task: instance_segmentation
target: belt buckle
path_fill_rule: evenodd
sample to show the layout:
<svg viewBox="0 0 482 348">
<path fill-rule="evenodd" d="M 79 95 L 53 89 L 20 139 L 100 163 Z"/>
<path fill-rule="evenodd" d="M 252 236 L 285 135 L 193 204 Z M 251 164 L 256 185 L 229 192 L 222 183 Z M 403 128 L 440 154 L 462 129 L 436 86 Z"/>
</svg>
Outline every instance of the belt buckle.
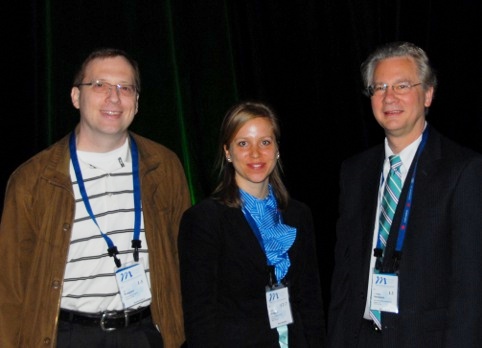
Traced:
<svg viewBox="0 0 482 348">
<path fill-rule="evenodd" d="M 100 322 L 100 326 L 103 331 L 110 332 L 115 330 L 118 328 L 112 327 L 107 327 L 105 326 L 105 322 L 108 318 L 117 314 L 116 312 L 107 312 L 107 311 L 103 313 Z M 124 310 L 124 315 L 125 323 L 124 327 L 127 327 L 129 324 L 129 317 L 127 312 L 125 311 Z"/>
</svg>

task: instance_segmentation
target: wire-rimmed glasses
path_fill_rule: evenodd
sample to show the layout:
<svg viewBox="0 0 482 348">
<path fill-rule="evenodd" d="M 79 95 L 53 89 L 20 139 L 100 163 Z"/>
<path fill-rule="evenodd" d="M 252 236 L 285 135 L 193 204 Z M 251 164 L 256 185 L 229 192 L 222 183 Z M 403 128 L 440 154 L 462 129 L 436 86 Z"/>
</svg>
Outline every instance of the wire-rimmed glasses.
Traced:
<svg viewBox="0 0 482 348">
<path fill-rule="evenodd" d="M 83 86 L 91 86 L 91 88 L 94 92 L 99 93 L 106 94 L 110 93 L 111 89 L 115 87 L 116 91 L 121 95 L 127 97 L 131 97 L 135 94 L 137 90 L 134 85 L 122 84 L 111 84 L 107 82 L 99 80 L 97 80 L 87 83 L 81 83 L 75 86 Z"/>
<path fill-rule="evenodd" d="M 367 88 L 367 92 L 369 96 L 380 96 L 384 94 L 389 87 L 391 87 L 395 94 L 400 95 L 408 94 L 412 87 L 414 87 L 422 84 L 423 83 L 418 83 L 412 84 L 408 82 L 399 82 L 401 83 L 397 83 L 390 86 L 389 85 L 384 83 L 380 83 L 368 86 Z"/>
</svg>

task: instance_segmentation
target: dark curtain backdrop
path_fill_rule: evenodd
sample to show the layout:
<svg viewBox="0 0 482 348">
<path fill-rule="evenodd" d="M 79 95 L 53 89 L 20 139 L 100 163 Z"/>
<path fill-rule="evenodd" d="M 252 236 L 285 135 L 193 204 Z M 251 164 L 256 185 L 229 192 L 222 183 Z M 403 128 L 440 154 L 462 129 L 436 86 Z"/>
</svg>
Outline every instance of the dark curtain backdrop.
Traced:
<svg viewBox="0 0 482 348">
<path fill-rule="evenodd" d="M 139 62 L 142 75 L 142 88 L 139 111 L 131 129 L 164 144 L 177 152 L 185 167 L 194 203 L 208 195 L 213 185 L 213 167 L 219 126 L 225 111 L 238 100 L 256 97 L 269 103 L 278 111 L 282 127 L 281 150 L 286 182 L 292 196 L 309 204 L 314 212 L 325 303 L 329 303 L 329 290 L 337 213 L 338 171 L 341 160 L 383 140 L 383 134 L 372 117 L 369 100 L 361 94 L 360 63 L 378 44 L 394 40 L 410 40 L 426 49 L 439 73 L 440 86 L 429 115 L 431 123 L 448 136 L 478 151 L 482 151 L 482 123 L 481 98 L 482 70 L 480 66 L 481 36 L 480 21 L 482 16 L 480 1 L 322 0 L 281 1 L 277 0 L 197 0 L 31 1 L 3 3 L 2 8 L 3 98 L 2 147 L 4 162 L 1 172 L 1 200 L 8 177 L 18 165 L 71 130 L 78 121 L 78 114 L 69 101 L 73 76 L 80 63 L 92 49 L 102 46 L 115 46 L 129 51 Z"/>
</svg>

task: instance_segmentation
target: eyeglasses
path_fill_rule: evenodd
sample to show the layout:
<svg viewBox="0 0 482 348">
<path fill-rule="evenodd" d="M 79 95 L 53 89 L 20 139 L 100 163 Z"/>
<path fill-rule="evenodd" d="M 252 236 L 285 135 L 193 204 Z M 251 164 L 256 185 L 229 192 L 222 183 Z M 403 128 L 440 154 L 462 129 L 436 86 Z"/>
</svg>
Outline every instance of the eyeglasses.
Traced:
<svg viewBox="0 0 482 348">
<path fill-rule="evenodd" d="M 109 83 L 104 81 L 97 80 L 89 83 L 81 83 L 77 85 L 77 87 L 82 86 L 91 86 L 91 88 L 94 92 L 99 93 L 106 94 L 110 93 L 111 90 L 114 86 L 120 95 L 127 97 L 131 97 L 135 94 L 137 89 L 134 85 L 114 84 Z"/>
<path fill-rule="evenodd" d="M 386 84 L 379 84 L 371 85 L 367 87 L 367 92 L 369 96 L 380 96 L 384 94 L 388 88 L 389 87 L 391 87 L 395 94 L 400 95 L 408 94 L 412 87 L 414 87 L 423 84 L 421 83 L 412 84 L 407 82 L 402 82 L 390 86 Z"/>
</svg>

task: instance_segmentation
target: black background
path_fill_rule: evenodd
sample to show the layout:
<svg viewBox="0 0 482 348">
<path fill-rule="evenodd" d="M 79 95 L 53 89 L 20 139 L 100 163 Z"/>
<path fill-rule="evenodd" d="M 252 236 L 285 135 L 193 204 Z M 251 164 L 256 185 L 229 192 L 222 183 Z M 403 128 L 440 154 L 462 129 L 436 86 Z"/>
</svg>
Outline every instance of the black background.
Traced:
<svg viewBox="0 0 482 348">
<path fill-rule="evenodd" d="M 439 86 L 428 120 L 445 135 L 478 151 L 482 151 L 481 78 L 481 1 L 386 1 L 309 0 L 303 1 L 254 0 L 238 1 L 195 0 L 149 1 L 77 1 L 53 0 L 8 2 L 2 5 L 2 63 L 4 68 L 2 92 L 3 115 L 1 145 L 3 156 L 0 184 L 1 199 L 9 175 L 20 164 L 70 131 L 78 121 L 78 115 L 70 101 L 70 90 L 74 73 L 85 56 L 99 46 L 112 46 L 125 49 L 137 59 L 141 67 L 142 87 L 139 112 L 132 126 L 133 130 L 164 144 L 176 151 L 186 167 L 194 201 L 208 195 L 213 185 L 212 166 L 220 122 L 226 110 L 240 99 L 255 98 L 269 102 L 279 114 L 282 128 L 281 152 L 286 182 L 292 196 L 309 204 L 314 212 L 325 303 L 329 302 L 329 290 L 337 213 L 338 169 L 343 159 L 383 140 L 383 134 L 373 118 L 368 99 L 361 94 L 360 63 L 377 45 L 394 40 L 410 40 L 426 50 L 438 72 Z"/>
</svg>

